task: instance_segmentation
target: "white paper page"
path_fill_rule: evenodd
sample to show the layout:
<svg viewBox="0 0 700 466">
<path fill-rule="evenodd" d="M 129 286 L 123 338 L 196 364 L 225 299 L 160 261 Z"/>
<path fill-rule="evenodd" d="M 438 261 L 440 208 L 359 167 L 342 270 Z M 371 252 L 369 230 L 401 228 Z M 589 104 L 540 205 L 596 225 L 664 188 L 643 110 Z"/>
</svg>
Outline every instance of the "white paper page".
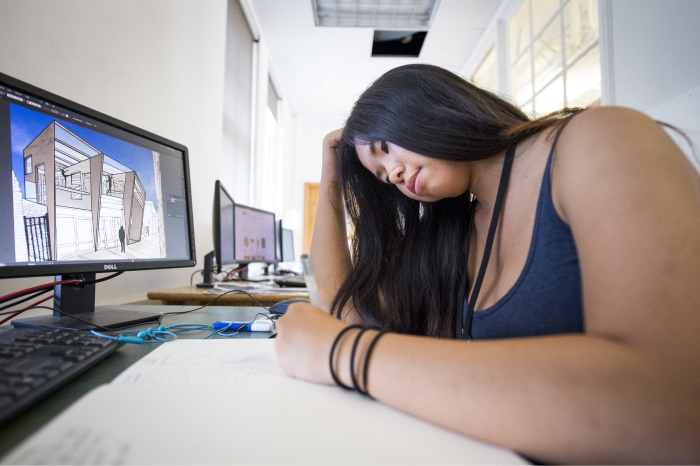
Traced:
<svg viewBox="0 0 700 466">
<path fill-rule="evenodd" d="M 93 390 L 2 460 L 7 464 L 411 464 L 525 464 L 522 458 L 509 451 L 476 441 L 424 422 L 354 393 L 331 387 L 312 384 L 289 378 L 277 367 L 272 340 L 252 340 L 208 341 L 194 340 L 164 345 L 137 363 L 111 384 Z M 182 377 L 184 370 L 163 377 L 162 368 L 169 368 L 178 357 L 178 366 L 189 360 L 190 377 Z M 246 377 L 221 376 L 234 373 L 228 365 L 245 367 Z M 220 376 L 199 378 L 207 369 Z M 232 354 L 241 359 L 232 363 Z"/>
<path fill-rule="evenodd" d="M 274 340 L 266 339 L 242 340 L 219 340 L 178 340 L 161 346 L 141 359 L 119 375 L 112 383 L 116 385 L 200 385 L 212 386 L 220 383 L 227 387 L 236 382 L 255 382 L 261 385 L 271 379 L 288 379 L 278 364 L 274 347 Z"/>
</svg>

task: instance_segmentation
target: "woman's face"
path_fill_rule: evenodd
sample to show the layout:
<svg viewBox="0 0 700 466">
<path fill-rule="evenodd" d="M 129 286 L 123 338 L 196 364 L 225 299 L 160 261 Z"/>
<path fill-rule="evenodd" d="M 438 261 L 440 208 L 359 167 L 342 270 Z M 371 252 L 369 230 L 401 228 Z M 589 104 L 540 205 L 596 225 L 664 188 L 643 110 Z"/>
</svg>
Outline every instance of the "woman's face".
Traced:
<svg viewBox="0 0 700 466">
<path fill-rule="evenodd" d="M 456 197 L 467 191 L 469 184 L 469 162 L 457 162 L 431 158 L 412 152 L 390 142 L 380 141 L 372 145 L 357 143 L 355 147 L 362 165 L 378 178 L 382 182 L 396 185 L 403 194 L 413 199 L 426 202 L 433 202 L 447 198 Z"/>
</svg>

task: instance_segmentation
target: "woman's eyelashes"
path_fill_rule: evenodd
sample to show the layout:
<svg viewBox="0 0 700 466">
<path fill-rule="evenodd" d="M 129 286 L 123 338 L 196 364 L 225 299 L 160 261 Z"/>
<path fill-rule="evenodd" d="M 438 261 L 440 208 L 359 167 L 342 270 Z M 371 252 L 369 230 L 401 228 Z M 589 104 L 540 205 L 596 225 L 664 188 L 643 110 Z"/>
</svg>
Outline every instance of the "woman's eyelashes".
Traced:
<svg viewBox="0 0 700 466">
<path fill-rule="evenodd" d="M 380 148 L 383 152 L 388 153 L 388 146 L 387 142 L 382 140 L 381 142 L 380 140 Z"/>
</svg>

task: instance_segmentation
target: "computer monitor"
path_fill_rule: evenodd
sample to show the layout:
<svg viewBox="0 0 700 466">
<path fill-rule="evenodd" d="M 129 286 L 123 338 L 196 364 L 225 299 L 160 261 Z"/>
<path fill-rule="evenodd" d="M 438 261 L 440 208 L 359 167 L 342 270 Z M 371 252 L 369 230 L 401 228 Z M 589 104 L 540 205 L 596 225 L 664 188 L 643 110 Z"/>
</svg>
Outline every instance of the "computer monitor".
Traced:
<svg viewBox="0 0 700 466">
<path fill-rule="evenodd" d="M 248 264 L 254 262 L 261 262 L 269 264 L 276 263 L 275 228 L 275 213 L 238 204 L 236 204 L 234 211 L 234 228 L 235 244 L 234 253 L 235 261 L 239 264 Z"/>
<path fill-rule="evenodd" d="M 223 265 L 235 264 L 234 251 L 234 201 L 218 179 L 215 183 L 213 218 L 213 232 L 214 248 L 216 263 L 216 271 L 220 272 Z"/>
<path fill-rule="evenodd" d="M 95 273 L 194 266 L 196 261 L 187 147 L 153 134 L 8 76 L 0 73 L 0 178 L 0 214 L 4 220 L 0 226 L 0 278 L 49 276 L 79 278 L 94 282 Z M 95 284 L 82 286 L 63 285 L 54 289 L 54 309 L 68 314 L 80 314 L 83 319 L 98 325 L 112 328 L 144 320 L 143 313 L 119 313 L 115 310 L 95 312 Z M 60 320 L 56 311 L 53 316 L 12 321 L 16 325 L 51 325 L 75 328 L 80 325 L 74 318 Z"/>
<path fill-rule="evenodd" d="M 282 248 L 281 244 L 282 238 L 282 219 L 276 221 L 275 226 L 275 235 L 276 257 L 278 262 L 282 262 Z"/>
<path fill-rule="evenodd" d="M 295 261 L 295 258 L 293 242 L 293 234 L 292 230 L 282 228 L 281 240 L 282 254 L 282 262 L 291 262 Z"/>
</svg>

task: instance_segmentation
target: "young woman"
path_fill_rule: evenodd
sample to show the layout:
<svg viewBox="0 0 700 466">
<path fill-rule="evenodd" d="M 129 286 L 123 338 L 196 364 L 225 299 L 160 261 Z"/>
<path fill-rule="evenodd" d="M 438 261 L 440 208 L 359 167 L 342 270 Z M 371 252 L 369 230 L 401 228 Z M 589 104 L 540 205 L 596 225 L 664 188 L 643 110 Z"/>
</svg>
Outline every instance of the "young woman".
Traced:
<svg viewBox="0 0 700 466">
<path fill-rule="evenodd" d="M 311 255 L 324 309 L 296 303 L 279 322 L 276 345 L 280 364 L 291 376 L 319 383 L 355 385 L 381 402 L 457 432 L 500 445 L 546 463 L 700 462 L 700 176 L 658 123 L 637 112 L 620 108 L 594 108 L 579 113 L 569 109 L 531 122 L 518 108 L 445 70 L 427 65 L 410 65 L 387 72 L 360 96 L 343 130 L 334 131 L 324 139 L 322 181 Z M 337 337 L 351 323 L 394 330 L 377 338 L 379 330 L 352 329 Z M 346 208 L 354 228 L 350 255 L 344 213 Z M 337 338 L 332 373 L 328 352 Z M 351 353 L 356 342 L 354 367 L 350 370 Z"/>
</svg>

